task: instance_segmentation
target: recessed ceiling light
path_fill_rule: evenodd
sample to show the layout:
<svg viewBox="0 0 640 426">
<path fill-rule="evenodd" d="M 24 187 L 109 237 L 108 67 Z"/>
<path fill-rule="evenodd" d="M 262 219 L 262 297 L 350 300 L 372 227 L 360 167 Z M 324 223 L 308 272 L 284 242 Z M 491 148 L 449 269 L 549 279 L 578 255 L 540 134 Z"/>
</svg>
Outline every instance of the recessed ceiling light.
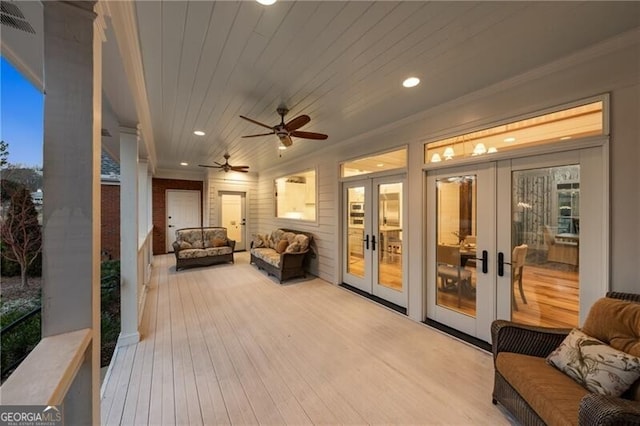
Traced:
<svg viewBox="0 0 640 426">
<path fill-rule="evenodd" d="M 281 150 L 285 150 L 288 148 L 286 147 L 287 146 L 282 145 L 278 146 L 278 149 Z"/>
<path fill-rule="evenodd" d="M 495 153 L 497 152 L 497 148 L 495 147 L 489 147 L 489 150 L 488 148 L 487 153 Z"/>
<path fill-rule="evenodd" d="M 198 136 L 204 136 L 205 134 L 205 132 L 200 130 L 195 130 L 193 133 Z"/>
<path fill-rule="evenodd" d="M 379 167 L 384 167 L 384 163 L 377 163 L 376 166 Z"/>
<path fill-rule="evenodd" d="M 566 140 L 571 139 L 571 136 L 563 136 L 565 137 L 561 137 L 560 140 Z"/>
<path fill-rule="evenodd" d="M 420 82 L 420 79 L 416 77 L 409 77 L 402 82 L 403 86 L 409 88 L 417 86 Z"/>
<path fill-rule="evenodd" d="M 186 162 L 181 162 L 180 165 L 183 166 L 188 166 L 188 163 Z"/>
<path fill-rule="evenodd" d="M 259 3 L 263 5 L 271 5 L 275 3 L 277 1 L 275 0 L 255 0 Z"/>
<path fill-rule="evenodd" d="M 516 138 L 514 137 L 507 137 L 509 138 L 505 138 L 504 141 L 505 142 L 512 142 L 516 141 Z"/>
</svg>

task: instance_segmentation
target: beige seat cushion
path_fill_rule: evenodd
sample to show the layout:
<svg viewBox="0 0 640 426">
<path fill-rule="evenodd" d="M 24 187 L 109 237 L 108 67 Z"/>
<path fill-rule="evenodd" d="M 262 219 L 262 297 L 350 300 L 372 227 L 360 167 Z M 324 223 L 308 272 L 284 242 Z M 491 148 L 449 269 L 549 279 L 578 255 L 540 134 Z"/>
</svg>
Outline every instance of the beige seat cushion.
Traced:
<svg viewBox="0 0 640 426">
<path fill-rule="evenodd" d="M 562 425 L 577 425 L 580 400 L 590 392 L 581 386 L 569 377 L 553 367 L 547 364 L 544 358 L 506 352 L 501 352 L 496 359 L 496 368 L 500 373 L 529 404 L 532 408 L 547 424 Z"/>
</svg>

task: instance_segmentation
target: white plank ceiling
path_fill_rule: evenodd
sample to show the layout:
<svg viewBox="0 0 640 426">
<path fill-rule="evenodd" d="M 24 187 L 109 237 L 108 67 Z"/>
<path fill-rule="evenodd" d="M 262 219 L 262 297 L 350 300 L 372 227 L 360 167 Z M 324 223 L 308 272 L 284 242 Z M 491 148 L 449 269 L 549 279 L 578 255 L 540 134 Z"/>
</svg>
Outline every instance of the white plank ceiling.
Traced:
<svg viewBox="0 0 640 426">
<path fill-rule="evenodd" d="M 287 120 L 305 113 L 312 119 L 302 130 L 329 134 L 327 141 L 297 139 L 284 156 L 289 159 L 307 155 L 329 144 L 337 143 L 542 65 L 640 25 L 640 2 L 452 2 L 280 1 L 268 8 L 253 1 L 136 1 L 135 6 L 144 73 L 159 169 L 180 169 L 179 162 L 188 162 L 192 171 L 200 163 L 222 162 L 225 150 L 231 154 L 230 164 L 247 164 L 256 172 L 279 163 L 276 135 L 241 140 L 241 136 L 269 131 L 238 117 L 242 114 L 272 126 L 280 122 L 275 109 L 284 103 L 290 110 Z M 401 87 L 402 79 L 414 75 L 423 80 L 414 90 Z M 196 128 L 207 132 L 203 138 L 192 134 Z M 123 112 L 125 122 L 135 121 Z"/>
</svg>

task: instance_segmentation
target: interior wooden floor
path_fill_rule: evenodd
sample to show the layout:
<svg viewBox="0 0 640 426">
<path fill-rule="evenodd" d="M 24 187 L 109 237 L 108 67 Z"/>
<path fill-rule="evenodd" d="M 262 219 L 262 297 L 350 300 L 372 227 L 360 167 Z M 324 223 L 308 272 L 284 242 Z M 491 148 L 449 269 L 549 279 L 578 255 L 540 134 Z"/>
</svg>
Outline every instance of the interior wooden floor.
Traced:
<svg viewBox="0 0 640 426">
<path fill-rule="evenodd" d="M 512 310 L 512 320 L 518 322 L 526 324 L 553 327 L 573 328 L 578 326 L 579 318 L 579 281 L 577 272 L 557 270 L 526 264 L 523 275 L 523 289 L 528 304 L 524 304 L 516 284 L 514 287 L 517 310 Z M 438 292 L 438 301 L 439 305 L 445 305 L 469 315 L 473 315 L 475 306 L 473 299 L 466 297 L 461 297 L 461 307 L 457 307 L 457 293 Z"/>
<path fill-rule="evenodd" d="M 142 323 L 142 339 L 138 344 L 118 349 L 104 383 L 101 410 L 102 424 L 278 424 L 510 424 L 510 418 L 491 402 L 493 368 L 491 355 L 319 279 L 300 280 L 281 285 L 248 263 L 248 253 L 236 255 L 236 263 L 175 272 L 173 255 L 156 256 Z"/>
<path fill-rule="evenodd" d="M 397 290 L 402 290 L 403 281 L 402 254 L 389 254 L 385 253 L 385 254 L 379 263 L 379 282 L 385 286 Z M 358 276 L 363 276 L 365 264 L 362 257 L 351 255 L 349 259 L 349 267 L 350 272 Z"/>
</svg>

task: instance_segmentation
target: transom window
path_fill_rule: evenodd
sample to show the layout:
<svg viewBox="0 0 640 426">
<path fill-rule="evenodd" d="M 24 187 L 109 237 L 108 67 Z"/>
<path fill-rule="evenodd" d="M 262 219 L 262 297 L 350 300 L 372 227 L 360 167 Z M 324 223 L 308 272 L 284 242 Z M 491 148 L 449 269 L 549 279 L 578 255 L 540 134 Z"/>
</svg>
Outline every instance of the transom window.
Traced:
<svg viewBox="0 0 640 426">
<path fill-rule="evenodd" d="M 402 148 L 397 150 L 360 158 L 348 161 L 341 164 L 341 177 L 347 177 L 367 174 L 390 170 L 405 168 L 407 163 L 407 148 Z"/>
<path fill-rule="evenodd" d="M 579 138 L 604 134 L 604 102 L 600 100 L 566 109 L 489 128 L 425 144 L 425 163 L 435 163 L 458 159 L 492 154 L 531 146 L 560 143 Z"/>
</svg>

